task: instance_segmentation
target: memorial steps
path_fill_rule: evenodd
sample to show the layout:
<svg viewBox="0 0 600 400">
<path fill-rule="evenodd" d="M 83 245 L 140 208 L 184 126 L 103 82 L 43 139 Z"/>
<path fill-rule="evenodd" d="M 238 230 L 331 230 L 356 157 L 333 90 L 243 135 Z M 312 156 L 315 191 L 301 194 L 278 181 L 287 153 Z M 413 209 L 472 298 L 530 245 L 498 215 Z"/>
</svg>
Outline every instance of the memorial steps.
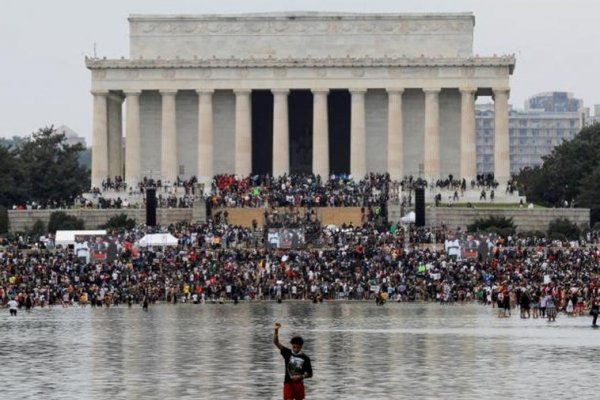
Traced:
<svg viewBox="0 0 600 400">
<path fill-rule="evenodd" d="M 322 225 L 334 225 L 338 226 L 351 223 L 355 226 L 361 225 L 362 213 L 360 207 L 315 207 L 316 217 Z M 219 211 L 222 217 L 227 212 L 227 220 L 229 224 L 247 227 L 252 227 L 253 221 L 256 221 L 258 226 L 263 226 L 265 219 L 265 208 L 246 208 L 225 207 L 221 208 L 213 208 L 212 213 L 213 218 Z M 304 207 L 295 207 L 299 212 L 301 218 L 304 216 L 308 209 Z M 278 213 L 283 213 L 290 209 L 287 207 L 281 207 L 276 209 Z"/>
<path fill-rule="evenodd" d="M 116 200 L 120 198 L 123 201 L 128 201 L 131 206 L 139 206 L 144 204 L 145 193 L 140 191 L 139 189 L 134 191 L 124 190 L 118 190 L 120 191 L 112 189 L 103 191 L 99 194 L 89 192 L 82 195 L 84 199 L 91 201 L 93 205 L 97 205 L 100 198 L 103 198 L 107 200 Z M 156 188 L 156 195 L 164 197 L 176 196 L 178 198 L 182 197 L 186 195 L 186 191 L 184 187 L 170 187 L 166 188 Z"/>
<path fill-rule="evenodd" d="M 449 189 L 426 189 L 426 203 L 435 203 L 434 195 L 441 194 L 441 204 L 451 204 L 458 203 L 463 204 L 470 203 L 475 204 L 480 203 L 511 204 L 519 204 L 521 199 L 525 207 L 527 204 L 525 196 L 520 196 L 517 190 L 508 194 L 503 188 L 499 187 L 494 192 L 494 199 L 490 199 L 491 190 L 486 190 L 486 199 L 480 199 L 482 189 L 473 189 L 465 190 L 461 196 L 460 190 L 457 190 L 458 194 L 458 200 L 454 199 L 455 190 Z"/>
</svg>

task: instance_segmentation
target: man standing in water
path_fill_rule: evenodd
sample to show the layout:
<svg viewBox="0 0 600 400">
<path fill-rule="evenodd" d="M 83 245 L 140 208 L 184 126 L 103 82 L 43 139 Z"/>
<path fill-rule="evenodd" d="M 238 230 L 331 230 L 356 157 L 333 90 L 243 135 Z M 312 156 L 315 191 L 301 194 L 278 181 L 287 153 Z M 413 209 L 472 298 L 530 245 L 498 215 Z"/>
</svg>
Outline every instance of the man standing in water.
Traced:
<svg viewBox="0 0 600 400">
<path fill-rule="evenodd" d="M 11 298 L 7 304 L 8 309 L 9 307 L 10 314 L 11 316 L 15 316 L 17 315 L 18 303 L 14 298 Z"/>
<path fill-rule="evenodd" d="M 281 327 L 281 323 L 275 323 L 274 328 L 273 341 L 274 345 L 278 348 L 285 361 L 285 375 L 283 391 L 283 396 L 284 400 L 301 400 L 305 399 L 305 389 L 303 383 L 304 379 L 311 378 L 313 374 L 310 358 L 302 352 L 303 340 L 300 336 L 296 336 L 291 339 L 291 349 L 284 346 L 279 342 L 278 332 Z"/>
</svg>

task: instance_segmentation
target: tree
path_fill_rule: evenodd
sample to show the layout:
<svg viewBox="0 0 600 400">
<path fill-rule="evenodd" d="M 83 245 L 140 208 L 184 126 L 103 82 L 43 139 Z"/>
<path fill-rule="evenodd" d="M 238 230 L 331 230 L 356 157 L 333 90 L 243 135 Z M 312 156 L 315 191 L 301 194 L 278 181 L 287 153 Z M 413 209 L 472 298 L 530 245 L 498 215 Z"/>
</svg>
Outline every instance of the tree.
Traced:
<svg viewBox="0 0 600 400">
<path fill-rule="evenodd" d="M 80 153 L 79 158 L 79 164 L 85 168 L 89 170 L 91 169 L 92 156 L 91 153 L 92 153 L 91 148 L 86 148 Z"/>
<path fill-rule="evenodd" d="M 113 216 L 103 225 L 100 227 L 103 229 L 119 231 L 124 230 L 131 230 L 136 227 L 136 223 L 134 219 L 128 218 L 126 214 L 122 213 L 121 214 Z"/>
<path fill-rule="evenodd" d="M 12 148 L 0 145 L 0 204 L 8 208 L 15 204 L 23 201 L 24 195 L 23 187 L 22 185 L 24 181 L 24 173 L 20 161 L 15 152 Z"/>
<path fill-rule="evenodd" d="M 579 227 L 573 222 L 572 222 L 566 218 L 558 218 L 553 220 L 549 223 L 548 232 L 548 236 L 551 238 L 560 238 L 564 237 L 570 240 L 575 240 L 579 238 L 581 232 Z"/>
<path fill-rule="evenodd" d="M 7 210 L 6 208 L 0 205 L 0 233 L 7 233 L 9 229 L 9 222 Z"/>
<path fill-rule="evenodd" d="M 530 201 L 551 207 L 563 207 L 566 201 L 569 205 L 574 201 L 578 206 L 591 207 L 592 222 L 600 220 L 600 205 L 599 198 L 596 193 L 600 193 L 594 186 L 593 179 L 600 177 L 600 153 L 598 149 L 600 145 L 600 124 L 597 123 L 584 128 L 577 134 L 573 140 L 564 142 L 555 148 L 550 155 L 543 157 L 543 164 L 539 167 L 523 169 L 516 178 L 520 188 Z"/>
<path fill-rule="evenodd" d="M 53 212 L 50 216 L 48 224 L 48 231 L 54 234 L 58 230 L 84 230 L 84 221 L 73 216 L 68 215 L 63 212 Z"/>
<path fill-rule="evenodd" d="M 582 178 L 580 181 L 579 195 L 576 200 L 579 207 L 590 208 L 591 221 L 600 221 L 600 185 L 597 184 L 600 182 L 600 164 L 588 175 Z"/>
<path fill-rule="evenodd" d="M 79 165 L 79 154 L 85 149 L 81 144 L 67 145 L 64 134 L 57 133 L 53 126 L 40 129 L 15 150 L 21 163 L 25 176 L 24 189 L 26 198 L 38 202 L 70 202 L 90 186 L 90 175 L 87 169 Z"/>
<path fill-rule="evenodd" d="M 477 219 L 471 224 L 467 225 L 467 231 L 472 232 L 493 232 L 498 234 L 502 236 L 505 236 L 514 234 L 516 227 L 513 222 L 512 218 L 501 217 L 495 216 L 490 216 L 486 218 Z"/>
<path fill-rule="evenodd" d="M 30 234 L 37 240 L 40 236 L 45 236 L 47 233 L 47 229 L 46 225 L 42 220 L 38 219 L 37 219 L 30 230 Z"/>
<path fill-rule="evenodd" d="M 4 138 L 0 138 L 0 146 L 17 148 L 18 147 L 23 144 L 23 143 L 26 139 L 25 137 L 19 136 L 14 135 L 11 139 Z"/>
</svg>

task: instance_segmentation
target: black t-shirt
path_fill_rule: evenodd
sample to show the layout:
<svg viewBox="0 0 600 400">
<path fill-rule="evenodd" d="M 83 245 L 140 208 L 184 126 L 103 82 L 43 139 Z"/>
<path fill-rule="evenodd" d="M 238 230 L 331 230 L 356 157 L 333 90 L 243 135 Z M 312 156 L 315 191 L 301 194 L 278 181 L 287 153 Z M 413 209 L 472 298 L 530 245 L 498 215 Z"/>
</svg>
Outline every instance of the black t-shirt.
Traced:
<svg viewBox="0 0 600 400">
<path fill-rule="evenodd" d="M 305 372 L 312 376 L 312 368 L 310 358 L 303 353 L 295 354 L 292 351 L 292 350 L 286 347 L 282 347 L 280 352 L 283 357 L 285 361 L 285 377 L 284 382 L 287 383 L 292 381 L 291 376 L 297 374 L 304 376 Z"/>
</svg>

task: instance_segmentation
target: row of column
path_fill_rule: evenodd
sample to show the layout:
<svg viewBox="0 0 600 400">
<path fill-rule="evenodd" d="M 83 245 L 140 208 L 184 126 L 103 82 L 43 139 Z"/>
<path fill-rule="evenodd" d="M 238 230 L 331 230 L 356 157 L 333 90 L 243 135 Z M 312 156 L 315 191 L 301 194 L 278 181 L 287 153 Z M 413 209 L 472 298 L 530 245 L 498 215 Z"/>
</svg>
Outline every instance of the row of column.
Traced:
<svg viewBox="0 0 600 400">
<path fill-rule="evenodd" d="M 92 161 L 92 186 L 97 188 L 106 177 L 122 176 L 121 141 L 121 108 L 122 98 L 105 92 L 94 91 L 94 123 Z M 251 173 L 252 157 L 251 90 L 235 90 L 235 173 L 244 177 Z M 439 94 L 442 88 L 425 88 L 424 174 L 426 179 L 436 179 L 440 177 L 440 139 Z M 197 177 L 200 182 L 209 183 L 213 175 L 213 121 L 212 90 L 198 90 L 198 152 Z M 161 146 L 161 178 L 167 181 L 174 181 L 178 174 L 175 99 L 177 90 L 162 90 Z M 461 100 L 460 176 L 470 180 L 476 176 L 475 88 L 460 89 Z M 401 179 L 403 175 L 403 116 L 402 105 L 403 89 L 388 89 L 388 147 L 387 151 L 388 171 L 393 179 Z M 129 184 L 135 184 L 141 177 L 140 91 L 125 91 L 127 108 L 126 123 L 127 144 L 126 149 L 125 181 Z M 314 89 L 313 97 L 313 173 L 329 176 L 328 89 Z M 288 90 L 273 90 L 274 101 L 273 120 L 273 175 L 278 176 L 290 172 L 288 112 Z M 351 139 L 350 172 L 356 177 L 363 177 L 366 173 L 365 89 L 351 89 Z M 495 104 L 495 178 L 502 183 L 509 179 L 508 93 L 508 89 L 495 89 L 493 93 Z"/>
</svg>

